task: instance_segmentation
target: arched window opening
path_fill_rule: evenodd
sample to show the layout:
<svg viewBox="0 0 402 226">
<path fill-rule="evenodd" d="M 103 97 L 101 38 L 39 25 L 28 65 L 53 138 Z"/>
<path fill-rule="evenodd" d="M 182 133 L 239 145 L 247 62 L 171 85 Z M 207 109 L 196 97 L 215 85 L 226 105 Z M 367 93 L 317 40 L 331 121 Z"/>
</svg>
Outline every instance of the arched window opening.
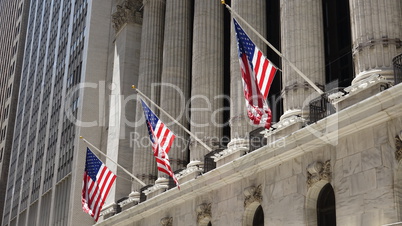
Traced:
<svg viewBox="0 0 402 226">
<path fill-rule="evenodd" d="M 336 226 L 336 217 L 335 200 L 335 196 L 334 191 L 331 185 L 332 184 L 327 183 L 322 189 L 319 194 L 317 202 L 317 220 L 318 226 Z"/>
<path fill-rule="evenodd" d="M 253 224 L 251 225 L 256 226 L 264 226 L 264 213 L 261 205 L 259 205 L 255 212 L 253 220 Z"/>
<path fill-rule="evenodd" d="M 212 223 L 210 221 L 207 226 L 212 226 Z"/>
</svg>

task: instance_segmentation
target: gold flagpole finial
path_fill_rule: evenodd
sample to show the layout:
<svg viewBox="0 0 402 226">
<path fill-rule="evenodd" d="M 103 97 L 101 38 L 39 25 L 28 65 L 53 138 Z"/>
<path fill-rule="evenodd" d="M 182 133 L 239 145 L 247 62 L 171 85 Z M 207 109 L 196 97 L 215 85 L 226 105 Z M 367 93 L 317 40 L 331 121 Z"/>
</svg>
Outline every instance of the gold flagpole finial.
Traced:
<svg viewBox="0 0 402 226">
<path fill-rule="evenodd" d="M 83 136 L 78 137 L 81 139 L 83 139 Z"/>
<path fill-rule="evenodd" d="M 136 86 L 134 85 L 132 85 L 132 89 L 136 89 Z"/>
<path fill-rule="evenodd" d="M 224 6 L 226 4 L 225 1 L 226 0 L 221 0 L 221 2 Z"/>
</svg>

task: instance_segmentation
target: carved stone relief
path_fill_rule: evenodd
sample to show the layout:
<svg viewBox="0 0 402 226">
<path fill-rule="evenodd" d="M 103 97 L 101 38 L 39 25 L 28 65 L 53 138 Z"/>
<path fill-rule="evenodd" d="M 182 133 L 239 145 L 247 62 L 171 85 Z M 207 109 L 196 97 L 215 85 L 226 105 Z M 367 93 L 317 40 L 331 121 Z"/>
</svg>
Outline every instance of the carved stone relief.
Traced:
<svg viewBox="0 0 402 226">
<path fill-rule="evenodd" d="M 243 193 L 244 193 L 245 197 L 244 206 L 245 208 L 249 206 L 250 204 L 254 202 L 258 202 L 261 203 L 262 201 L 262 186 L 260 185 L 256 186 L 258 187 L 253 186 L 246 188 Z"/>
<path fill-rule="evenodd" d="M 116 10 L 112 15 L 112 20 L 113 26 L 116 32 L 117 32 L 122 28 L 124 24 L 129 23 L 133 23 L 142 24 L 142 21 L 143 17 L 141 9 L 142 9 L 142 1 L 140 0 L 125 0 L 121 3 L 122 4 L 116 5 Z"/>
<path fill-rule="evenodd" d="M 196 209 L 197 215 L 197 222 L 199 223 L 204 220 L 210 221 L 212 217 L 211 210 L 211 203 L 205 204 L 207 203 L 205 203 L 198 205 Z"/>
<path fill-rule="evenodd" d="M 402 141 L 399 135 L 396 135 L 395 138 L 395 144 L 396 148 L 395 153 L 395 157 L 398 162 L 400 162 L 402 158 Z"/>
<path fill-rule="evenodd" d="M 160 221 L 161 225 L 164 226 L 172 226 L 173 224 L 173 218 L 171 217 L 164 217 L 166 218 L 162 218 Z"/>
<path fill-rule="evenodd" d="M 308 187 L 310 187 L 320 180 L 326 180 L 329 182 L 331 179 L 331 169 L 330 160 L 328 160 L 324 163 L 317 161 L 310 164 L 307 168 L 307 183 Z"/>
</svg>

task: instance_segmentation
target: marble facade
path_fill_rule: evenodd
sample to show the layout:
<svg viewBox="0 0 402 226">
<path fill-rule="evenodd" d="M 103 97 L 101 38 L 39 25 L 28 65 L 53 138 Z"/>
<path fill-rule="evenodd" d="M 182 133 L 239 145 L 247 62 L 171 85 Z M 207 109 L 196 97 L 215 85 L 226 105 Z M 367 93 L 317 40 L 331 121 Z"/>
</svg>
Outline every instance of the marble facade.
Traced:
<svg viewBox="0 0 402 226">
<path fill-rule="evenodd" d="M 161 218 L 170 217 L 174 225 L 203 225 L 199 218 L 203 208 L 210 205 L 207 217 L 213 225 L 246 225 L 256 206 L 261 205 L 264 211 L 266 225 L 316 225 L 316 203 L 320 189 L 329 182 L 334 189 L 336 200 L 336 219 L 338 225 L 385 225 L 400 221 L 400 207 L 395 201 L 399 197 L 396 188 L 400 186 L 400 164 L 394 153 L 398 151 L 395 136 L 399 136 L 402 130 L 402 98 L 397 98 L 402 95 L 401 84 L 375 95 L 325 119 L 297 131 L 198 177 L 181 185 L 181 190 L 172 189 L 165 192 L 103 221 L 97 225 L 160 225 Z M 286 145 L 275 145 L 281 139 Z"/>
<path fill-rule="evenodd" d="M 235 40 L 230 38 L 230 81 L 224 81 L 223 55 L 224 51 L 224 7 L 217 1 L 149 0 L 143 2 L 143 18 L 140 56 L 132 60 L 139 60 L 138 84 L 141 90 L 175 118 L 181 115 L 187 101 L 191 100 L 191 108 L 209 110 L 192 112 L 188 117 L 180 117 L 178 121 L 213 148 L 207 137 L 222 137 L 222 129 L 212 127 L 210 112 L 223 107 L 222 103 L 205 106 L 202 99 L 190 99 L 201 95 L 210 99 L 221 94 L 225 82 L 230 82 L 230 123 L 231 139 L 226 149 L 215 156 L 217 168 L 206 173 L 202 171 L 204 155 L 208 153 L 205 148 L 189 138 L 177 125 L 169 124 L 170 128 L 180 137 L 189 142 L 188 152 L 183 150 L 183 146 L 174 147 L 169 154 L 173 170 L 183 170 L 178 176 L 182 189 L 170 188 L 166 176 L 156 171 L 155 163 L 148 147 L 134 148 L 132 164 L 133 174 L 151 186 L 142 193 L 147 197 L 145 201 L 139 199 L 141 186 L 133 182 L 131 190 L 116 187 L 115 194 L 126 194 L 127 199 L 121 203 L 124 209 L 111 214 L 106 211 L 99 225 L 253 225 L 253 218 L 257 208 L 263 207 L 265 225 L 317 225 L 317 204 L 321 190 L 329 183 L 335 192 L 336 221 L 338 225 L 386 225 L 402 221 L 400 206 L 402 198 L 402 177 L 400 173 L 400 158 L 394 158 L 401 144 L 395 141 L 402 131 L 402 97 L 401 85 L 392 86 L 390 66 L 379 67 L 370 59 L 385 54 L 383 65 L 391 63 L 392 57 L 402 53 L 402 48 L 398 47 L 401 26 L 391 22 L 402 16 L 401 5 L 393 1 L 386 7 L 393 7 L 392 12 L 383 22 L 392 27 L 380 32 L 368 27 L 366 34 L 360 30 L 371 18 L 357 13 L 363 3 L 357 0 L 350 1 L 350 8 L 354 63 L 356 70 L 355 79 L 346 92 L 329 95 L 329 100 L 337 112 L 315 123 L 307 124 L 309 109 L 305 108 L 308 101 L 319 95 L 285 63 L 283 63 L 282 95 L 284 112 L 275 129 L 262 132 L 269 142 L 255 151 L 249 152 L 248 133 L 254 129 L 248 121 L 245 109 Z M 323 10 L 321 1 L 311 0 L 301 4 L 296 1 L 280 0 L 281 51 L 320 88 L 325 87 L 325 61 L 323 23 Z M 252 4 L 241 1 L 231 1 L 232 8 L 242 16 L 264 36 L 266 36 L 266 1 L 254 0 Z M 382 47 L 367 47 L 365 39 L 368 32 L 382 37 Z M 246 28 L 245 29 L 262 51 L 266 51 L 265 45 Z M 119 38 L 127 27 L 117 26 L 115 46 L 119 45 Z M 136 127 L 134 131 L 142 136 L 148 136 L 145 127 Z M 113 203 L 119 205 L 117 196 L 106 204 L 109 209 Z M 142 108 L 136 108 L 136 120 L 142 116 Z M 160 113 L 160 118 L 166 123 L 171 123 L 167 117 Z M 198 127 L 194 124 L 206 124 L 211 126 Z M 378 13 L 384 16 L 384 6 Z M 216 120 L 222 120 L 222 115 L 218 115 Z M 384 47 L 384 39 L 389 41 Z"/>
</svg>

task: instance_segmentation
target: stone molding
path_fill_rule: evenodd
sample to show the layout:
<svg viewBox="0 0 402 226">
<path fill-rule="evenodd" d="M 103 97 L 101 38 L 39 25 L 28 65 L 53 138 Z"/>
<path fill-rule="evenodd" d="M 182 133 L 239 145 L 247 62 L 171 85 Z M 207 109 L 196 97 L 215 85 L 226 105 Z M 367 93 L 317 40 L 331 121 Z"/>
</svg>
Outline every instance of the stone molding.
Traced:
<svg viewBox="0 0 402 226">
<path fill-rule="evenodd" d="M 388 47 L 389 45 L 393 45 L 397 47 L 395 48 L 401 48 L 402 46 L 402 41 L 398 38 L 391 38 L 385 37 L 383 38 L 375 39 L 371 39 L 365 42 L 355 44 L 353 48 L 353 55 L 355 55 L 359 52 L 360 52 L 365 48 L 372 48 L 376 45 L 381 45 L 384 47 Z"/>
<path fill-rule="evenodd" d="M 171 217 L 164 217 L 166 218 L 162 218 L 160 221 L 161 225 L 164 226 L 172 226 L 173 224 L 173 218 Z"/>
<path fill-rule="evenodd" d="M 402 158 L 402 142 L 401 135 L 396 135 L 395 138 L 395 146 L 396 148 L 395 153 L 395 157 L 398 162 L 400 162 Z"/>
<path fill-rule="evenodd" d="M 113 27 L 117 33 L 123 26 L 124 25 L 128 23 L 133 23 L 142 24 L 143 16 L 142 11 L 140 11 L 140 10 L 142 6 L 142 1 L 138 0 L 125 0 L 120 4 L 116 5 L 116 10 L 112 15 L 112 19 Z"/>
<path fill-rule="evenodd" d="M 245 209 L 246 208 L 251 204 L 255 202 L 261 203 L 263 198 L 262 197 L 262 188 L 261 184 L 257 186 L 258 187 L 253 186 L 246 188 L 243 192 L 245 196 L 244 205 Z"/>
<path fill-rule="evenodd" d="M 212 217 L 211 208 L 212 204 L 210 203 L 205 203 L 198 205 L 196 209 L 197 217 L 197 223 L 199 224 L 203 221 L 210 221 Z"/>
<path fill-rule="evenodd" d="M 319 181 L 324 180 L 328 181 L 329 183 L 331 180 L 331 169 L 330 160 L 328 160 L 324 162 L 326 163 L 319 162 L 321 161 L 316 161 L 308 165 L 307 170 L 307 184 L 309 188 Z"/>
<path fill-rule="evenodd" d="M 286 92 L 292 91 L 298 89 L 313 89 L 313 87 L 307 82 L 303 82 L 305 83 L 296 83 L 289 85 L 285 86 L 281 93 L 282 96 L 285 95 Z M 325 86 L 316 82 L 314 84 L 319 88 L 322 90 L 325 90 Z"/>
</svg>

